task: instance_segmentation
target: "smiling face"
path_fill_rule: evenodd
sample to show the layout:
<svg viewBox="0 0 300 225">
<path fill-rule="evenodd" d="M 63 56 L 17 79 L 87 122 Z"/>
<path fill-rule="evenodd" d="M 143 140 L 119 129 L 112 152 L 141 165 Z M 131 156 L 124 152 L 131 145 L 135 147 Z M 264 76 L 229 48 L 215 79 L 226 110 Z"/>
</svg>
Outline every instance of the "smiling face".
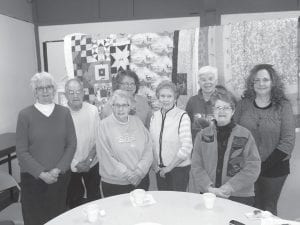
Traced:
<svg viewBox="0 0 300 225">
<path fill-rule="evenodd" d="M 168 110 L 172 108 L 176 101 L 175 96 L 175 94 L 172 89 L 168 88 L 164 88 L 160 90 L 158 95 L 158 99 L 161 105 L 161 106 L 164 110 Z"/>
<path fill-rule="evenodd" d="M 215 89 L 217 82 L 217 78 L 215 74 L 211 73 L 203 73 L 205 74 L 200 74 L 199 77 L 198 83 L 200 87 L 201 88 L 203 93 L 208 94 L 212 93 L 216 90 Z"/>
<path fill-rule="evenodd" d="M 123 78 L 121 83 L 120 84 L 120 89 L 123 90 L 127 91 L 129 94 L 134 95 L 136 90 L 136 86 L 135 81 L 132 77 L 127 76 L 123 76 L 125 77 Z"/>
<path fill-rule="evenodd" d="M 116 97 L 113 102 L 112 107 L 113 113 L 117 120 L 119 120 L 121 122 L 126 122 L 128 121 L 128 117 L 130 109 L 130 105 L 127 99 L 122 97 Z"/>
<path fill-rule="evenodd" d="M 263 69 L 264 70 L 259 70 L 253 80 L 254 90 L 256 94 L 257 95 L 264 96 L 268 96 L 271 94 L 272 82 L 270 75 L 267 70 Z"/>
<path fill-rule="evenodd" d="M 217 120 L 217 124 L 220 126 L 224 126 L 230 123 L 231 119 L 233 115 L 234 111 L 231 106 L 230 103 L 220 100 L 216 100 L 214 107 L 213 106 L 214 118 Z"/>
<path fill-rule="evenodd" d="M 53 103 L 55 93 L 55 89 L 50 79 L 43 79 L 37 81 L 35 90 L 34 94 L 37 100 L 40 104 L 49 104 Z"/>
</svg>

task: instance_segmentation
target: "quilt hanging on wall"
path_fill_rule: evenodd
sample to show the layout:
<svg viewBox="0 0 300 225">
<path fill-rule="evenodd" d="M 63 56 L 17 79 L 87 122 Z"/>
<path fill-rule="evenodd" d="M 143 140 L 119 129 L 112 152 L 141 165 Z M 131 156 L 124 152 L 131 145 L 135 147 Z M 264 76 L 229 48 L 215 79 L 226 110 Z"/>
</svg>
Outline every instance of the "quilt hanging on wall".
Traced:
<svg viewBox="0 0 300 225">
<path fill-rule="evenodd" d="M 186 96 L 192 93 L 192 72 L 194 72 L 192 60 L 195 41 L 195 30 L 190 30 L 186 31 L 167 32 L 159 33 L 123 34 L 113 34 L 106 37 L 79 34 L 69 35 L 64 38 L 66 65 L 69 78 L 76 77 L 83 81 L 85 96 L 85 100 L 97 105 L 100 111 L 102 105 L 106 103 L 112 91 L 112 82 L 118 71 L 123 70 L 130 69 L 136 72 L 140 80 L 141 84 L 139 94 L 146 96 L 151 104 L 156 104 L 155 91 L 158 84 L 163 80 L 172 80 L 180 87 L 182 95 Z M 186 101 L 184 97 L 183 103 L 184 107 Z"/>
</svg>

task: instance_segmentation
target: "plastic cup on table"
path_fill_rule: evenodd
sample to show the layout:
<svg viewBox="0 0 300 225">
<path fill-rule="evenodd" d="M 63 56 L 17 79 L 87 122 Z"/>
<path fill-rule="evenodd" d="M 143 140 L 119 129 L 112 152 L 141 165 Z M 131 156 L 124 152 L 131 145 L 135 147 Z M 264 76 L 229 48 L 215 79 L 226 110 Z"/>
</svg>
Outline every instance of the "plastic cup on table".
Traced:
<svg viewBox="0 0 300 225">
<path fill-rule="evenodd" d="M 212 193 L 206 192 L 208 193 L 205 193 L 201 196 L 203 196 L 204 204 L 207 209 L 213 209 L 216 198 L 216 195 Z"/>
</svg>

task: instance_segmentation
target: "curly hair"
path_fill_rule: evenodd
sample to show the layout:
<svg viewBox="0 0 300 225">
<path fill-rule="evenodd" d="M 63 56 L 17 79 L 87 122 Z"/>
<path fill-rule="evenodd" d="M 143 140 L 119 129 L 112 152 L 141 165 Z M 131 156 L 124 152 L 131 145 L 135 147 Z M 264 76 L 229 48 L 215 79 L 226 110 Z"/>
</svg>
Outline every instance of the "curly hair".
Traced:
<svg viewBox="0 0 300 225">
<path fill-rule="evenodd" d="M 262 70 L 266 70 L 270 76 L 272 84 L 271 89 L 270 99 L 273 104 L 275 104 L 275 106 L 279 106 L 283 100 L 287 100 L 287 99 L 284 92 L 284 86 L 282 81 L 278 73 L 273 67 L 272 65 L 268 64 L 257 64 L 250 70 L 250 74 L 246 80 L 246 89 L 243 94 L 242 98 L 247 98 L 253 100 L 256 98 L 256 93 L 254 89 L 254 80 L 258 71 Z"/>
<path fill-rule="evenodd" d="M 138 77 L 136 73 L 133 71 L 129 69 L 127 70 L 120 70 L 117 74 L 117 75 L 113 80 L 113 91 L 120 89 L 121 84 L 123 80 L 126 76 L 131 78 L 134 79 L 135 84 L 136 88 L 135 95 L 138 91 L 140 86 L 140 82 Z"/>
</svg>

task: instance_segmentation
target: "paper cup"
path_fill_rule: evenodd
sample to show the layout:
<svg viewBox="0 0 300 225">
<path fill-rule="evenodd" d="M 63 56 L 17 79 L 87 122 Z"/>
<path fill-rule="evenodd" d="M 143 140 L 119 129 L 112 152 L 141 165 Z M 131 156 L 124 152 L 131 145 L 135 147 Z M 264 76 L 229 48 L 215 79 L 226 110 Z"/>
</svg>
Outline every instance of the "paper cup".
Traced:
<svg viewBox="0 0 300 225">
<path fill-rule="evenodd" d="M 100 210 L 99 209 L 97 204 L 90 204 L 86 206 L 85 210 L 84 210 L 87 217 L 87 220 L 92 223 L 97 221 L 98 219 Z"/>
<path fill-rule="evenodd" d="M 213 209 L 216 197 L 216 195 L 212 193 L 205 193 L 202 195 L 204 200 L 204 204 L 207 209 Z"/>
<path fill-rule="evenodd" d="M 135 203 L 139 205 L 142 205 L 146 196 L 146 191 L 142 189 L 135 189 L 135 190 L 131 192 L 131 195 Z"/>
</svg>

